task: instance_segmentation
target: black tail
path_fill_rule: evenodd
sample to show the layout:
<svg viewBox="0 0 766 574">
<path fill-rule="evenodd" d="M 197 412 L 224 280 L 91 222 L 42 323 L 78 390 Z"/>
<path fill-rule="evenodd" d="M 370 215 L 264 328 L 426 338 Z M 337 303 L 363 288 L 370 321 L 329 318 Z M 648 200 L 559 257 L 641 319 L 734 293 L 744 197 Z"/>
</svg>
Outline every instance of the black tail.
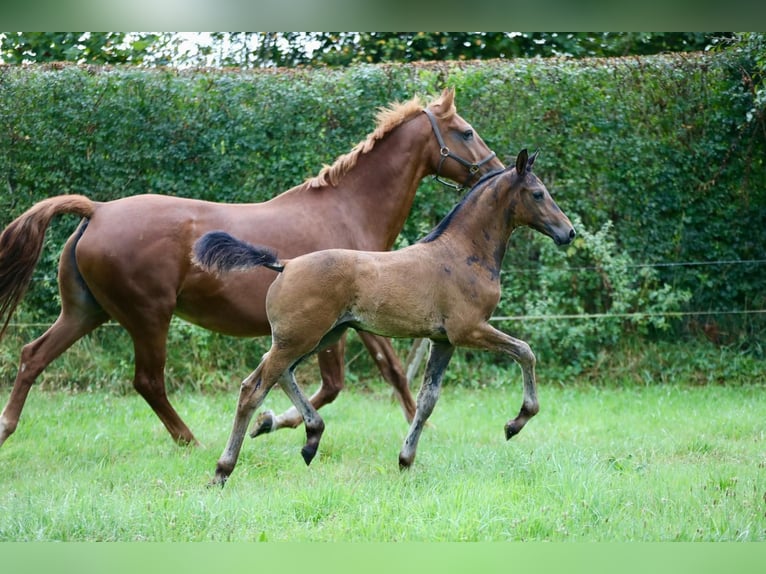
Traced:
<svg viewBox="0 0 766 574">
<path fill-rule="evenodd" d="M 280 272 L 284 269 L 284 264 L 280 262 L 274 250 L 270 248 L 261 246 L 255 246 L 240 240 L 223 231 L 213 231 L 205 234 L 195 242 L 193 249 L 193 262 L 206 270 L 217 274 L 236 269 L 246 269 L 261 266 Z"/>
</svg>

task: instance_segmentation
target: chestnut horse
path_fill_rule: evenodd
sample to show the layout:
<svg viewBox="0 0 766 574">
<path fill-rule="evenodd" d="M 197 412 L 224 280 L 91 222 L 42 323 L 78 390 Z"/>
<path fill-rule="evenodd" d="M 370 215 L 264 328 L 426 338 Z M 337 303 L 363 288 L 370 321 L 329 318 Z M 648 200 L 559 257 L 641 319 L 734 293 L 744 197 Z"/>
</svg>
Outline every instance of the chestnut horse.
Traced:
<svg viewBox="0 0 766 574">
<path fill-rule="evenodd" d="M 503 166 L 469 124 L 456 113 L 453 89 L 446 89 L 426 107 L 418 98 L 380 110 L 374 132 L 315 177 L 265 202 L 254 204 L 225 204 L 158 195 L 141 195 L 100 203 L 76 194 L 42 200 L 10 224 L 0 236 L 0 323 L 3 331 L 26 290 L 42 248 L 45 231 L 54 216 L 68 212 L 85 218 L 63 247 L 59 265 L 59 286 L 62 303 L 60 316 L 42 336 L 24 347 L 10 398 L 0 416 L 0 445 L 14 432 L 31 385 L 47 365 L 79 339 L 112 318 L 125 328 L 132 339 L 135 353 L 134 387 L 154 410 L 176 442 L 196 443 L 195 437 L 171 405 L 166 394 L 164 374 L 168 328 L 173 314 L 204 328 L 234 336 L 265 336 L 270 332 L 264 306 L 265 294 L 276 273 L 262 268 L 224 282 L 190 264 L 192 245 L 204 232 L 223 228 L 248 240 L 277 246 L 286 257 L 336 247 L 383 251 L 391 248 L 409 213 L 419 182 L 429 174 L 467 183 L 483 173 Z M 403 370 L 388 340 L 364 334 L 363 340 L 398 395 L 409 421 L 416 410 Z M 322 384 L 311 400 L 316 409 L 333 400 L 344 385 L 343 340 L 319 355 Z M 292 409 L 272 420 L 271 429 L 298 426 L 302 421 L 300 414 Z"/>
<path fill-rule="evenodd" d="M 335 249 L 315 252 L 292 259 L 279 259 L 269 247 L 255 247 L 221 231 L 206 234 L 194 245 L 195 262 L 207 271 L 218 273 L 261 265 L 281 273 L 268 290 L 266 306 L 272 330 L 272 345 L 257 368 L 242 383 L 231 436 L 218 462 L 213 482 L 223 485 L 234 469 L 250 418 L 273 386 L 279 383 L 304 418 L 307 440 L 301 452 L 307 465 L 315 456 L 324 427 L 322 419 L 297 386 L 293 372 L 300 361 L 338 339 L 349 327 L 387 337 L 429 338 L 432 343 L 414 418 L 399 455 L 400 467 L 407 468 L 413 463 L 420 434 L 438 399 L 441 379 L 456 347 L 466 347 L 506 353 L 520 365 L 523 378 L 523 401 L 519 414 L 505 425 L 506 440 L 517 434 L 539 410 L 535 378 L 535 357 L 528 344 L 493 328 L 488 321 L 500 299 L 500 271 L 510 235 L 517 226 L 530 226 L 562 245 L 572 241 L 576 231 L 532 169 L 536 156 L 521 150 L 513 167 L 485 176 L 428 236 L 415 244 L 397 251 L 376 252 Z M 226 277 L 237 282 L 237 273 Z"/>
</svg>

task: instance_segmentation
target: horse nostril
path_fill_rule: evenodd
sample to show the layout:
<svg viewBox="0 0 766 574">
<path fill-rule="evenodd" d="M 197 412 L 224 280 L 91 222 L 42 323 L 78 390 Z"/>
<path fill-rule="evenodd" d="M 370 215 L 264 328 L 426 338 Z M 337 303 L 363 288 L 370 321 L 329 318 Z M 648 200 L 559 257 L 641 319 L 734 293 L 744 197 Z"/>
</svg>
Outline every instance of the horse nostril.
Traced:
<svg viewBox="0 0 766 574">
<path fill-rule="evenodd" d="M 576 235 L 576 230 L 575 232 L 574 228 L 571 228 L 569 233 L 569 237 L 570 241 L 574 239 Z"/>
</svg>

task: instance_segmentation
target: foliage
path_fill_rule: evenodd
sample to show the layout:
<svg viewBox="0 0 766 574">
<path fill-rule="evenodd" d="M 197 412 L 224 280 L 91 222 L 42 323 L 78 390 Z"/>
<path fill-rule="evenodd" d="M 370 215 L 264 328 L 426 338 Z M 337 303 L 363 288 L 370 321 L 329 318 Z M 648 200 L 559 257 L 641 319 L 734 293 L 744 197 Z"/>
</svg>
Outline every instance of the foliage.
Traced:
<svg viewBox="0 0 766 574">
<path fill-rule="evenodd" d="M 703 50 L 717 35 L 696 33 L 602 33 L 482 32 L 364 32 L 312 33 L 309 39 L 318 46 L 306 57 L 306 63 L 336 66 L 365 63 L 465 60 L 530 57 L 572 56 L 577 57 L 643 55 L 669 51 L 682 51 Z M 291 54 L 301 47 L 288 42 Z"/>
<path fill-rule="evenodd" d="M 766 34 L 749 32 L 750 33 L 741 33 L 724 45 L 733 47 L 742 59 L 741 70 L 743 77 L 742 79 L 746 89 L 751 92 L 753 105 L 747 112 L 748 121 L 754 123 L 762 132 L 766 130 Z"/>
<path fill-rule="evenodd" d="M 562 56 L 581 57 L 605 57 L 703 50 L 732 35 L 727 33 L 674 32 L 599 32 L 550 33 L 542 32 L 217 32 L 197 36 L 195 45 L 184 48 L 182 36 L 173 33 L 15 32 L 0 36 L 0 56 L 8 63 L 65 61 L 90 64 L 129 63 L 136 65 L 214 66 L 252 67 L 341 66 L 363 63 L 433 61 Z"/>
<path fill-rule="evenodd" d="M 155 49 L 158 44 L 159 35 L 145 34 L 131 42 L 127 42 L 127 34 L 123 32 L 94 33 L 88 32 L 15 32 L 4 34 L 0 41 L 0 55 L 5 63 L 16 64 L 27 62 L 71 62 L 95 64 L 119 64 L 130 63 L 137 64 L 142 62 L 150 48 Z"/>
<path fill-rule="evenodd" d="M 181 70 L 56 65 L 0 67 L 0 174 L 5 192 L 0 195 L 1 226 L 45 196 L 79 192 L 100 200 L 151 192 L 230 202 L 262 201 L 296 185 L 360 141 L 372 128 L 377 107 L 455 85 L 458 109 L 506 163 L 523 147 L 542 148 L 536 168 L 565 211 L 577 220 L 582 239 L 568 252 L 558 253 L 547 238 L 521 230 L 512 237 L 503 272 L 505 296 L 498 314 L 597 312 L 700 311 L 764 309 L 762 249 L 766 241 L 766 135 L 759 117 L 763 64 L 758 51 L 764 36 L 753 35 L 722 49 L 703 54 L 601 59 L 552 59 L 421 63 L 406 65 L 358 65 L 343 69 L 300 70 Z M 662 337 L 655 316 L 638 319 L 524 325 L 536 349 L 561 348 L 555 337 L 568 337 L 568 356 L 591 364 L 625 329 Z M 76 225 L 69 217 L 54 221 L 32 288 L 15 321 L 49 323 L 57 316 L 56 264 L 60 247 Z M 429 180 L 421 186 L 398 246 L 416 241 L 443 217 L 458 197 Z M 718 343 L 757 351 L 763 321 L 711 314 L 698 327 Z M 672 322 L 672 335 L 695 329 L 691 321 Z M 571 273 L 569 268 L 602 265 L 603 273 Z M 519 282 L 514 270 L 539 268 Z M 687 266 L 688 262 L 736 262 Z"/>
<path fill-rule="evenodd" d="M 530 317 L 527 323 L 522 319 L 503 321 L 502 327 L 511 329 L 514 334 L 530 342 L 543 363 L 561 365 L 561 378 L 581 374 L 584 368 L 592 366 L 600 354 L 616 347 L 621 340 L 632 334 L 646 335 L 657 330 L 663 331 L 669 328 L 667 315 L 679 311 L 692 294 L 661 283 L 657 269 L 636 264 L 627 252 L 619 249 L 614 234 L 614 224 L 607 220 L 597 232 L 591 232 L 576 216 L 572 219 L 579 235 L 572 244 L 563 251 L 547 240 L 541 242 L 536 266 L 524 269 L 506 268 L 503 278 L 504 297 L 497 315 Z"/>
</svg>

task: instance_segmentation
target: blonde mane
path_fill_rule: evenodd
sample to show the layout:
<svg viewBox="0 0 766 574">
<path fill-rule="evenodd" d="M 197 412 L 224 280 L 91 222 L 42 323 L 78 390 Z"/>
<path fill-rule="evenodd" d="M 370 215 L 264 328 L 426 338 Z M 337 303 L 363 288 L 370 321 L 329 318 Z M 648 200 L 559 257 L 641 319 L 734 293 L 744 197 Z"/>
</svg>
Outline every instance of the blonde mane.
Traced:
<svg viewBox="0 0 766 574">
<path fill-rule="evenodd" d="M 424 105 L 418 95 L 410 100 L 403 103 L 394 103 L 379 109 L 376 115 L 376 128 L 364 140 L 359 143 L 349 152 L 340 156 L 330 165 L 324 165 L 320 172 L 315 177 L 307 179 L 306 184 L 311 188 L 317 188 L 329 185 L 336 186 L 343 176 L 355 166 L 360 156 L 372 150 L 376 142 L 380 140 L 394 129 L 424 109 Z M 441 119 L 447 119 L 457 112 L 453 102 L 447 109 L 436 115 Z M 443 93 L 439 98 L 431 102 L 428 106 L 437 106 L 447 97 Z"/>
</svg>

